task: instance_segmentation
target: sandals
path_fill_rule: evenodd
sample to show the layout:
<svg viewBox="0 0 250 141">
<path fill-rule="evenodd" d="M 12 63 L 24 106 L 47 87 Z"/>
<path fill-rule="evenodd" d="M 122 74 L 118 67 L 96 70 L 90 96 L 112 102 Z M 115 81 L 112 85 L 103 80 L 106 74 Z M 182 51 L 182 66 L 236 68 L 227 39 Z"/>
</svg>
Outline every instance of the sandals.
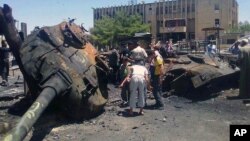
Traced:
<svg viewBox="0 0 250 141">
<path fill-rule="evenodd" d="M 128 110 L 126 113 L 128 117 L 132 117 L 135 116 L 133 111 L 132 110 Z M 138 115 L 144 115 L 144 112 L 142 111 L 140 111 L 139 110 Z"/>
<path fill-rule="evenodd" d="M 144 115 L 144 112 L 142 111 L 138 113 L 140 115 Z"/>
</svg>

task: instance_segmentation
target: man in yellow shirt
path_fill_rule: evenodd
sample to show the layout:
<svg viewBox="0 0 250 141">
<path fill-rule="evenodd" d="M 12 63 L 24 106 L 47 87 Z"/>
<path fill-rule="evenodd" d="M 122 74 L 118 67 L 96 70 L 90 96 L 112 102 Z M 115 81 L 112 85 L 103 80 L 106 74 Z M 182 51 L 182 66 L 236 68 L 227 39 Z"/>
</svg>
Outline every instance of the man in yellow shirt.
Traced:
<svg viewBox="0 0 250 141">
<path fill-rule="evenodd" d="M 160 56 L 156 55 L 156 54 L 153 50 L 151 53 L 153 59 L 154 65 L 154 74 L 155 75 L 151 76 L 153 81 L 152 83 L 153 87 L 153 94 L 156 101 L 156 102 L 155 106 L 160 109 L 163 109 L 164 107 L 164 105 L 162 101 L 161 92 L 161 88 L 163 73 L 163 60 Z"/>
</svg>

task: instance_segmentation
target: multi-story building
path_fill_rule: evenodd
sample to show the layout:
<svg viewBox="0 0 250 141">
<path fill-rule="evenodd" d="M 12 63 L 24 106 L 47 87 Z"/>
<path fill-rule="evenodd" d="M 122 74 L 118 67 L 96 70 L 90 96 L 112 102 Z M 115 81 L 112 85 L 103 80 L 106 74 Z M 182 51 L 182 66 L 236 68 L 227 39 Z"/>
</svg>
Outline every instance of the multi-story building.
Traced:
<svg viewBox="0 0 250 141">
<path fill-rule="evenodd" d="M 23 22 L 21 22 L 21 31 L 23 34 L 24 38 L 28 37 L 27 36 L 27 24 Z"/>
<path fill-rule="evenodd" d="M 210 27 L 219 27 L 226 30 L 238 25 L 238 4 L 237 0 L 162 0 L 151 3 L 146 3 L 142 2 L 137 4 L 133 4 L 120 6 L 116 6 L 100 8 L 93 8 L 94 19 L 94 23 L 97 20 L 102 19 L 102 17 L 107 16 L 113 17 L 117 11 L 123 11 L 129 15 L 137 13 L 141 15 L 144 23 L 147 23 L 151 25 L 151 33 L 153 37 L 159 40 L 167 40 L 171 38 L 175 41 L 184 39 L 188 40 L 192 39 L 199 40 L 204 40 L 206 36 L 211 37 L 211 38 L 215 37 L 215 31 L 208 31 L 206 35 L 203 30 L 202 29 Z M 224 35 L 222 31 L 220 35 Z"/>
</svg>

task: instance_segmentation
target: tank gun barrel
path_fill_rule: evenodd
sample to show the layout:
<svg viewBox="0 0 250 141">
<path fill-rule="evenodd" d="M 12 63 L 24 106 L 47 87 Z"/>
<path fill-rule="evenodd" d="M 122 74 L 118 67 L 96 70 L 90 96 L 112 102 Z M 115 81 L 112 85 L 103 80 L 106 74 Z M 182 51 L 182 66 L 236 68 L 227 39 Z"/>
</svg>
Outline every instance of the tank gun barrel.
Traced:
<svg viewBox="0 0 250 141">
<path fill-rule="evenodd" d="M 69 77 L 65 76 L 67 75 L 60 71 L 59 71 L 53 75 L 42 85 L 43 89 L 41 93 L 39 95 L 36 100 L 22 117 L 15 128 L 12 129 L 6 136 L 4 140 L 5 141 L 22 141 L 27 134 L 29 132 L 33 125 L 41 115 L 55 97 L 57 95 L 59 95 L 63 93 L 67 93 L 67 91 L 71 89 L 71 86 L 72 82 Z"/>
<path fill-rule="evenodd" d="M 49 104 L 54 98 L 56 95 L 56 91 L 52 88 L 48 87 L 44 89 L 43 90 L 37 99 L 23 116 L 15 128 L 12 129 L 10 133 L 7 134 L 4 140 L 5 141 L 22 141 L 25 137 L 26 135 L 32 127 L 33 125 L 41 115 L 46 108 Z"/>
</svg>

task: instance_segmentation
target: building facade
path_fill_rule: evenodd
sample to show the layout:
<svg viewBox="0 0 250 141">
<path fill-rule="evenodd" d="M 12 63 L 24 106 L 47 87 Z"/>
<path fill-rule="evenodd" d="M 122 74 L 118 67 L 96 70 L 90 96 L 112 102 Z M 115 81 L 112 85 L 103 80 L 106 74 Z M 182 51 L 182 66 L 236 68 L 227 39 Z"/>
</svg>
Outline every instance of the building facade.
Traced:
<svg viewBox="0 0 250 141">
<path fill-rule="evenodd" d="M 23 22 L 21 22 L 21 31 L 23 34 L 24 38 L 26 38 L 28 34 L 27 33 L 27 24 Z"/>
<path fill-rule="evenodd" d="M 106 16 L 114 17 L 115 13 L 119 11 L 122 11 L 130 15 L 137 13 L 143 17 L 143 23 L 147 23 L 151 25 L 151 33 L 153 37 L 158 40 L 167 40 L 172 39 L 175 41 L 184 40 L 203 40 L 207 37 L 208 38 L 214 38 L 216 35 L 216 31 L 209 31 L 205 34 L 202 29 L 210 27 L 218 27 L 222 28 L 226 30 L 238 25 L 238 4 L 237 0 L 162 0 L 151 3 L 146 3 L 142 2 L 137 4 L 133 4 L 120 6 L 116 6 L 100 8 L 93 8 L 94 21 L 101 19 Z M 223 35 L 224 31 L 221 31 L 220 35 Z"/>
</svg>

